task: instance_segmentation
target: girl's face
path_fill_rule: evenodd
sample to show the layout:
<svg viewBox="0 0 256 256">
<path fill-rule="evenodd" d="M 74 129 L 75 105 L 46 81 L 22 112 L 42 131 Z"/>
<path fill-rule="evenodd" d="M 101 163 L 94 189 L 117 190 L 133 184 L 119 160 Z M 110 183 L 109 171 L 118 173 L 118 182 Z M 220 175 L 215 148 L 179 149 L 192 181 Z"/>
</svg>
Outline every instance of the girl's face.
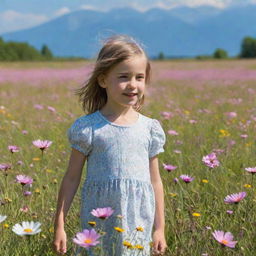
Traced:
<svg viewBox="0 0 256 256">
<path fill-rule="evenodd" d="M 135 105 L 139 98 L 143 96 L 145 88 L 146 69 L 147 65 L 147 59 L 143 56 L 138 55 L 130 58 L 121 62 L 116 65 L 104 76 L 99 77 L 99 83 L 101 87 L 106 88 L 107 96 L 108 97 L 107 102 L 113 105 L 119 106 L 121 105 L 126 107 L 130 106 Z"/>
</svg>

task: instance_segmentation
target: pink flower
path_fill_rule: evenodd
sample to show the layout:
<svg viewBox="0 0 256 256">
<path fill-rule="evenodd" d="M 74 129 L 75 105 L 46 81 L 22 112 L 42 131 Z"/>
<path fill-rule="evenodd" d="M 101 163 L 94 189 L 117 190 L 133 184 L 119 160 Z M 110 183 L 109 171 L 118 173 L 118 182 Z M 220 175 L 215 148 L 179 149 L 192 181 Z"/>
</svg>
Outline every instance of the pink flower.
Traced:
<svg viewBox="0 0 256 256">
<path fill-rule="evenodd" d="M 238 241 L 233 241 L 233 235 L 229 232 L 224 233 L 224 231 L 215 230 L 212 234 L 217 241 L 221 244 L 228 247 L 233 248 L 235 248 L 235 246 L 237 242 Z"/>
<path fill-rule="evenodd" d="M 29 185 L 33 183 L 33 179 L 31 177 L 23 175 L 17 175 L 16 178 L 16 182 L 20 183 L 22 186 L 27 185 Z"/>
<path fill-rule="evenodd" d="M 8 148 L 11 153 L 18 152 L 19 152 L 20 148 L 17 146 L 13 145 L 9 145 Z"/>
<path fill-rule="evenodd" d="M 197 121 L 192 119 L 188 121 L 190 122 L 189 123 L 193 124 L 197 123 Z"/>
<path fill-rule="evenodd" d="M 96 240 L 101 236 L 93 229 L 90 230 L 84 229 L 83 232 L 79 232 L 77 233 L 75 238 L 73 238 L 73 242 L 80 246 L 85 248 L 87 249 L 91 247 L 95 246 L 100 242 Z"/>
<path fill-rule="evenodd" d="M 246 194 L 246 192 L 240 192 L 238 193 L 229 195 L 225 197 L 224 202 L 230 204 L 234 203 L 238 203 L 243 199 L 245 198 Z"/>
<path fill-rule="evenodd" d="M 160 113 L 164 118 L 165 119 L 171 119 L 169 118 L 173 117 L 173 113 L 164 111 Z"/>
<path fill-rule="evenodd" d="M 179 135 L 178 132 L 177 132 L 174 130 L 168 130 L 168 134 L 176 136 Z"/>
<path fill-rule="evenodd" d="M 30 196 L 32 193 L 29 191 L 24 191 L 23 194 L 25 196 Z"/>
<path fill-rule="evenodd" d="M 41 149 L 42 151 L 47 148 L 52 144 L 52 141 L 44 140 L 46 141 L 40 140 L 39 139 L 34 141 L 33 140 L 33 145 Z"/>
<path fill-rule="evenodd" d="M 101 219 L 105 219 L 109 217 L 113 214 L 114 210 L 110 207 L 105 207 L 107 208 L 101 208 L 93 209 L 91 212 L 91 214 Z"/>
<path fill-rule="evenodd" d="M 252 174 L 255 174 L 256 172 L 256 167 L 249 167 L 244 169 L 246 170 L 246 171 Z"/>
<path fill-rule="evenodd" d="M 235 112 L 226 112 L 228 113 L 224 113 L 230 118 L 234 118 L 237 117 L 237 113 Z"/>
<path fill-rule="evenodd" d="M 204 156 L 203 156 L 202 160 L 205 164 L 207 166 L 211 168 L 213 168 L 219 166 L 219 162 L 215 153 L 211 153 L 211 154 Z"/>
<path fill-rule="evenodd" d="M 176 169 L 177 167 L 178 166 L 168 165 L 167 165 L 163 163 L 163 165 L 164 169 L 168 171 L 169 172 L 170 172 Z"/>
<path fill-rule="evenodd" d="M 34 107 L 35 108 L 41 110 L 43 109 L 43 106 L 39 104 L 35 104 Z"/>
<path fill-rule="evenodd" d="M 3 163 L 1 164 L 0 165 L 0 170 L 7 171 L 9 169 L 11 169 L 11 164 Z"/>
<path fill-rule="evenodd" d="M 55 108 L 50 106 L 47 106 L 47 109 L 52 112 L 56 112 Z"/>
<path fill-rule="evenodd" d="M 26 130 L 22 130 L 23 135 L 24 134 L 28 134 L 28 131 Z"/>
<path fill-rule="evenodd" d="M 231 210 L 227 210 L 226 213 L 231 215 L 232 213 L 233 215 L 233 211 Z"/>
<path fill-rule="evenodd" d="M 29 209 L 28 206 L 24 206 L 21 208 L 20 209 L 21 212 L 26 212 L 24 213 L 28 212 Z"/>
<path fill-rule="evenodd" d="M 246 134 L 241 134 L 240 137 L 243 138 L 247 138 L 249 136 Z"/>
<path fill-rule="evenodd" d="M 194 179 L 194 178 L 187 175 L 181 175 L 180 177 L 185 183 L 189 183 L 193 181 Z"/>
</svg>

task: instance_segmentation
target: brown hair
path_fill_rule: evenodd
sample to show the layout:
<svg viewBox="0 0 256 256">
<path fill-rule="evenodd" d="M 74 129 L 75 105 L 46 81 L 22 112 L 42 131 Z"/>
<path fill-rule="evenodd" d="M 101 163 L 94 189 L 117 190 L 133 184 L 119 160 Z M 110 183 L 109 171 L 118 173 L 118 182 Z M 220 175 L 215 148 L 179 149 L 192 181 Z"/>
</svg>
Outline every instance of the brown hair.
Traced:
<svg viewBox="0 0 256 256">
<path fill-rule="evenodd" d="M 146 74 L 145 81 L 148 85 L 150 81 L 151 71 L 151 66 L 148 58 L 145 52 L 142 48 L 132 37 L 125 35 L 115 35 L 110 37 L 104 42 L 103 46 L 99 52 L 96 61 L 94 68 L 89 77 L 87 81 L 82 84 L 82 87 L 75 90 L 75 94 L 79 96 L 79 102 L 82 102 L 83 110 L 89 114 L 94 112 L 102 108 L 107 102 L 107 96 L 106 89 L 101 87 L 98 82 L 98 77 L 102 74 L 107 74 L 110 69 L 115 65 L 135 55 L 141 55 L 145 56 L 147 60 Z M 143 95 L 137 102 L 133 107 L 136 111 L 140 111 L 144 101 L 145 96 Z"/>
</svg>

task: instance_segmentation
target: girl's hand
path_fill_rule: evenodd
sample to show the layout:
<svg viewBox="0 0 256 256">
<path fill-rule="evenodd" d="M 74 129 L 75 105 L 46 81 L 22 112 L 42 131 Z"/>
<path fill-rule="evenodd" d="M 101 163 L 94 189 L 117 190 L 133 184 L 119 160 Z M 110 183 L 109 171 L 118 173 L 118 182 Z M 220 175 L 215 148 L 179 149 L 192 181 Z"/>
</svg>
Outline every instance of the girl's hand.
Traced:
<svg viewBox="0 0 256 256">
<path fill-rule="evenodd" d="M 155 230 L 153 234 L 153 255 L 162 255 L 164 254 L 167 247 L 166 241 L 165 238 L 164 231 L 160 230 Z"/>
<path fill-rule="evenodd" d="M 66 252 L 66 243 L 67 239 L 65 230 L 62 228 L 58 228 L 60 229 L 56 229 L 54 237 L 53 247 L 55 251 L 56 252 L 61 254 L 65 254 Z"/>
</svg>

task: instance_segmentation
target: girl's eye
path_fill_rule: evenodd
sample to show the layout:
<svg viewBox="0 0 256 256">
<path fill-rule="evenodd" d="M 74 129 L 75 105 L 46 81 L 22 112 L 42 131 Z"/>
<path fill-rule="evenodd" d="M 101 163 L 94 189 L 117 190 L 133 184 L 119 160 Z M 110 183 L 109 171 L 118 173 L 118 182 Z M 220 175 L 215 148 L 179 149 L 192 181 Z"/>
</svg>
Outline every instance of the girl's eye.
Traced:
<svg viewBox="0 0 256 256">
<path fill-rule="evenodd" d="M 137 77 L 137 79 L 142 80 L 144 79 L 144 76 L 141 76 Z"/>
<path fill-rule="evenodd" d="M 126 75 L 123 75 L 119 76 L 119 78 L 127 78 L 127 76 Z"/>
</svg>

